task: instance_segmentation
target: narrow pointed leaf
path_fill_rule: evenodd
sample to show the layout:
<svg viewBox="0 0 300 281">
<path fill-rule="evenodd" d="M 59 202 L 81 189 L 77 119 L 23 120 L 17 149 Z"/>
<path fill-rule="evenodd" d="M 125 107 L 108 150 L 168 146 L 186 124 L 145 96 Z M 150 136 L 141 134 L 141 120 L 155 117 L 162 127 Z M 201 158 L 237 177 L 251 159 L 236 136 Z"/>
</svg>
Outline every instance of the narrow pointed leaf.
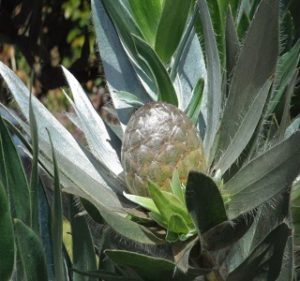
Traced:
<svg viewBox="0 0 300 281">
<path fill-rule="evenodd" d="M 204 81 L 203 79 L 199 79 L 192 93 L 192 97 L 188 106 L 186 110 L 185 111 L 186 115 L 192 120 L 194 124 L 196 124 L 198 120 L 201 108 L 202 103 L 202 99 L 204 87 Z"/>
<path fill-rule="evenodd" d="M 272 198 L 275 195 L 286 190 L 292 183 L 300 171 L 300 149 L 299 145 L 300 139 L 300 132 L 296 132 L 290 137 L 256 158 L 244 167 L 232 178 L 224 186 L 225 190 L 230 194 L 229 210 L 229 216 L 232 218 L 257 207 L 261 204 Z"/>
<path fill-rule="evenodd" d="M 88 142 L 90 148 L 94 155 L 105 165 L 112 171 L 117 175 L 123 171 L 121 164 L 116 152 L 110 144 L 110 137 L 103 121 L 96 111 L 79 83 L 75 78 L 66 68 L 62 67 L 65 76 L 71 89 L 72 94 L 74 99 L 75 109 L 80 121 L 82 129 Z"/>
<path fill-rule="evenodd" d="M 32 230 L 27 226 L 19 219 L 15 219 L 14 223 L 16 240 L 19 254 L 20 254 L 22 267 L 27 281 L 38 281 L 43 280 L 47 281 L 48 279 L 47 274 L 47 270 L 44 253 L 44 250 L 40 240 L 33 230 Z"/>
<path fill-rule="evenodd" d="M 148 95 L 142 86 L 133 67 L 130 62 L 117 34 L 112 22 L 103 6 L 102 1 L 96 0 L 91 0 L 92 14 L 94 24 L 97 43 L 103 65 L 106 78 L 110 92 L 117 91 L 124 91 L 135 94 L 137 96 L 143 101 L 149 100 Z M 120 120 L 122 124 L 127 124 L 133 110 L 126 110 L 119 108 L 120 102 L 117 98 L 112 97 L 114 105 L 117 111 Z"/>
<path fill-rule="evenodd" d="M 97 270 L 97 266 L 96 255 L 92 238 L 89 227 L 86 220 L 85 216 L 79 214 L 75 205 L 76 204 L 73 200 L 71 208 L 71 216 L 72 216 L 71 220 L 72 238 L 73 268 L 85 272 Z M 73 274 L 73 281 L 96 281 L 96 278 L 91 278 L 87 279 L 87 277 L 83 275 L 79 274 L 75 271 Z"/>
<path fill-rule="evenodd" d="M 222 174 L 224 174 L 238 158 L 250 140 L 258 124 L 260 119 L 267 99 L 271 84 L 271 80 L 267 80 L 267 82 L 263 86 L 258 92 L 248 108 L 245 109 L 245 113 L 239 122 L 238 121 L 239 125 L 236 130 L 232 136 L 231 141 L 228 145 L 225 151 L 223 152 L 221 157 L 215 166 L 215 170 L 221 170 Z M 234 121 L 237 122 L 237 120 Z"/>
<path fill-rule="evenodd" d="M 10 194 L 10 205 L 13 211 L 13 216 L 20 219 L 24 222 L 30 224 L 30 201 L 29 188 L 27 180 L 23 166 L 20 158 L 9 133 L 7 128 L 5 126 L 2 118 L 0 117 L 0 146 L 2 157 L 1 161 L 4 168 L 5 178 L 6 191 Z"/>
<path fill-rule="evenodd" d="M 63 224 L 62 197 L 61 193 L 59 175 L 57 163 L 53 145 L 50 133 L 49 134 L 49 138 L 51 146 L 54 171 L 54 198 L 52 207 L 51 226 L 51 231 L 53 248 L 54 270 L 55 275 L 56 279 L 61 280 L 65 280 L 65 275 L 63 255 Z"/>
<path fill-rule="evenodd" d="M 194 222 L 200 232 L 200 233 L 204 233 L 215 226 L 227 220 L 227 216 L 222 198 L 217 186 L 211 178 L 201 173 L 195 172 L 190 172 L 188 178 L 186 189 L 186 202 L 188 210 L 191 215 Z"/>
<path fill-rule="evenodd" d="M 39 142 L 40 148 L 50 162 L 52 153 L 47 135 L 46 128 L 50 129 L 59 167 L 63 173 L 76 184 L 73 186 L 64 186 L 69 192 L 87 198 L 93 198 L 104 205 L 111 206 L 120 207 L 119 199 L 111 192 L 111 189 L 103 179 L 84 153 L 75 139 L 33 95 L 32 100 L 32 104 L 35 114 L 39 116 L 38 128 Z M 0 72 L 10 89 L 24 116 L 29 120 L 29 92 L 21 80 L 6 66 L 0 62 Z M 23 129 L 29 133 L 27 127 L 23 126 Z M 25 202 L 24 197 L 22 202 Z M 101 196 L 99 192 L 101 189 Z"/>
<path fill-rule="evenodd" d="M 208 153 L 207 157 L 211 160 L 214 156 L 211 150 L 215 137 L 216 133 L 218 129 L 221 115 L 222 98 L 221 83 L 222 85 L 221 65 L 218 52 L 217 44 L 213 28 L 212 22 L 207 4 L 205 0 L 200 0 L 196 3 L 198 3 L 199 13 L 202 25 L 205 47 L 206 58 L 207 78 L 207 128 L 205 136 L 204 143 L 205 149 Z"/>
<path fill-rule="evenodd" d="M 242 280 L 249 281 L 254 280 L 254 278 L 260 277 L 261 280 L 271 281 L 276 280 L 280 273 L 282 258 L 283 260 L 283 254 L 288 237 L 290 234 L 290 230 L 286 224 L 281 224 L 269 234 L 261 244 L 257 246 L 247 259 L 237 268 L 232 272 L 231 272 L 226 280 L 231 281 L 237 281 Z"/>
<path fill-rule="evenodd" d="M 14 237 L 12 221 L 11 215 L 9 207 L 9 203 L 3 184 L 0 179 L 0 229 L 1 233 L 0 246 L 0 275 L 2 281 L 7 281 L 11 280 L 11 276 L 13 271 L 14 266 L 15 252 Z"/>
<path fill-rule="evenodd" d="M 226 33 L 225 37 L 226 41 L 226 64 L 227 76 L 230 77 L 236 64 L 238 57 L 240 49 L 238 36 L 236 32 L 236 29 L 234 21 L 232 14 L 231 9 L 228 9 L 226 23 Z"/>
<path fill-rule="evenodd" d="M 258 9 L 252 21 L 238 59 L 232 78 L 227 101 L 223 116 L 218 139 L 218 153 L 227 149 L 238 128 L 241 124 L 249 106 L 253 101 L 259 91 L 270 77 L 274 74 L 278 53 L 278 47 L 279 43 L 278 36 L 278 24 L 279 19 L 278 12 L 278 1 L 266 0 L 262 0 Z"/>
<path fill-rule="evenodd" d="M 38 143 L 38 138 L 37 125 L 35 115 L 32 107 L 31 98 L 31 94 L 30 93 L 29 112 L 29 118 L 30 128 L 32 139 L 32 167 L 30 181 L 30 193 L 31 215 L 31 225 L 33 230 L 38 234 L 39 232 L 39 225 L 38 202 L 38 187 L 39 189 L 38 180 L 39 182 L 38 175 L 38 152 L 39 148 Z"/>
<path fill-rule="evenodd" d="M 160 60 L 157 56 L 153 49 L 143 40 L 139 37 L 133 36 L 133 37 L 137 51 L 141 59 L 143 59 L 147 65 L 148 65 L 155 80 L 157 87 L 159 93 L 158 94 L 159 100 L 167 102 L 176 106 L 178 105 L 178 102 L 175 90 L 172 83 L 168 73 Z"/>
<path fill-rule="evenodd" d="M 173 54 L 177 48 L 184 30 L 187 19 L 190 9 L 192 2 L 191 0 L 187 0 L 183 1 L 179 0 L 164 0 L 162 12 L 158 26 L 155 41 L 155 50 L 158 54 L 161 59 L 165 64 L 169 63 L 171 58 Z M 172 30 L 172 32 L 169 31 Z"/>
</svg>

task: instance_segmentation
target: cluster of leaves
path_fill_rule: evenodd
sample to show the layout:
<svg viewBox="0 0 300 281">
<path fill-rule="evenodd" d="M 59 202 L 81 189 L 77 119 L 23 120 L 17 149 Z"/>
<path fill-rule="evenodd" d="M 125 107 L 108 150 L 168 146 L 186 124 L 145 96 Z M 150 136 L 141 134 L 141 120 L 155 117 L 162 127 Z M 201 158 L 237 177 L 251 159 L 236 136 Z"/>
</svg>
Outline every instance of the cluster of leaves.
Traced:
<svg viewBox="0 0 300 281">
<path fill-rule="evenodd" d="M 299 246 L 299 183 L 292 184 L 300 169 L 299 130 L 299 117 L 291 122 L 289 118 L 290 99 L 297 80 L 300 42 L 295 42 L 278 56 L 278 1 L 262 0 L 254 16 L 248 6 L 233 5 L 244 1 L 232 1 L 232 13 L 221 5 L 225 1 L 216 1 L 210 12 L 206 1 L 187 1 L 184 10 L 179 0 L 153 1 L 153 13 L 170 14 L 170 18 L 161 16 L 157 22 L 147 20 L 137 12 L 145 10 L 145 1 L 93 0 L 92 7 L 98 41 L 104 50 L 101 54 L 120 124 L 106 124 L 96 113 L 77 80 L 65 67 L 63 71 L 73 96 L 66 95 L 76 114 L 69 118 L 84 132 L 90 151 L 80 146 L 69 133 L 33 96 L 31 101 L 29 91 L 10 69 L 0 63 L 0 72 L 28 123 L 6 110 L 22 130 L 21 135 L 14 126 L 8 125 L 22 140 L 25 146 L 24 151 L 33 157 L 30 185 L 26 181 L 26 176 L 7 130 L 1 121 L 1 200 L 7 233 L 0 247 L 9 250 L 16 240 L 17 251 L 10 251 L 10 259 L 1 255 L 0 268 L 9 280 L 16 255 L 16 274 L 27 274 L 27 269 L 45 274 L 51 281 L 53 274 L 57 280 L 101 278 L 105 280 L 192 280 L 196 278 L 203 280 L 288 280 L 299 279 L 294 264 L 294 252 Z M 150 186 L 153 200 L 150 211 L 167 231 L 151 221 L 146 213 L 129 203 L 122 194 L 126 187 L 120 175 L 122 170 L 118 156 L 125 127 L 132 111 L 148 100 L 159 100 L 172 103 L 185 110 L 205 135 L 204 143 L 210 166 L 209 175 L 193 172 L 189 174 L 184 198 L 175 176 L 173 192 L 176 198 L 169 202 L 154 184 Z M 92 232 L 81 213 L 74 211 L 72 218 L 79 219 L 76 229 L 72 228 L 73 250 L 73 266 L 62 252 L 62 211 L 58 174 L 65 191 L 85 199 L 84 204 L 86 210 L 100 225 L 100 231 Z M 50 230 L 40 223 L 39 208 L 44 203 L 38 184 L 37 159 L 39 159 L 39 169 L 53 176 L 54 194 Z M 32 253 L 32 242 L 40 249 L 41 240 L 46 232 L 51 251 L 28 259 L 21 255 Z M 285 100 L 283 109 L 279 119 L 279 128 L 271 117 L 281 100 Z M 225 194 L 217 185 L 212 176 L 223 176 Z M 187 203 L 184 210 L 174 206 L 178 199 Z M 17 200 L 25 208 L 23 212 L 15 208 Z M 177 235 L 190 233 L 191 228 L 195 230 L 192 237 Z M 177 31 L 173 37 L 169 30 L 172 25 Z M 213 30 L 222 27 L 216 38 Z M 95 247 L 101 264 L 96 263 Z M 207 100 L 200 104 L 202 92 Z M 259 1 L 252 1 L 253 7 L 257 7 Z M 54 268 L 47 268 L 46 264 L 54 264 Z M 18 235 L 22 224 L 23 236 Z M 252 19 L 248 28 L 246 18 Z M 39 116 L 39 122 L 35 122 L 34 115 Z M 17 218 L 13 225 L 11 217 Z M 213 24 L 219 19 L 222 24 Z M 176 216 L 169 216 L 175 210 Z"/>
</svg>

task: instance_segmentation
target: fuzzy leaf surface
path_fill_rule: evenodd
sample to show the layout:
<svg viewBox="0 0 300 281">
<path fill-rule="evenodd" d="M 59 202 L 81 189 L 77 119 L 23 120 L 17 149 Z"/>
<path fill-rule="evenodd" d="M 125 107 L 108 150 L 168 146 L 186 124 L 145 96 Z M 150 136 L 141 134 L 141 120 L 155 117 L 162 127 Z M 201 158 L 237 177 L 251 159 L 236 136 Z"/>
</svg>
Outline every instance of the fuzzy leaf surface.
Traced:
<svg viewBox="0 0 300 281">
<path fill-rule="evenodd" d="M 227 217 L 222 197 L 216 185 L 213 180 L 209 177 L 201 173 L 193 171 L 189 173 L 186 189 L 186 202 L 188 210 L 191 215 L 195 225 L 196 225 L 200 233 L 204 233 L 215 226 L 227 220 Z"/>
<path fill-rule="evenodd" d="M 259 91 L 270 77 L 274 74 L 278 53 L 278 47 L 279 43 L 278 34 L 278 1 L 266 0 L 262 0 L 250 26 L 248 31 L 233 74 L 229 90 L 229 94 L 222 120 L 218 137 L 218 155 L 227 149 L 235 135 L 236 131 L 241 125 L 247 112 L 247 108 L 253 101 Z"/>
<path fill-rule="evenodd" d="M 225 184 L 224 188 L 230 195 L 229 209 L 228 210 L 230 217 L 234 217 L 251 210 L 270 199 L 277 194 L 287 189 L 292 183 L 300 171 L 300 149 L 299 145 L 300 139 L 300 132 L 298 131 L 284 141 L 273 147 L 247 164 Z"/>
</svg>

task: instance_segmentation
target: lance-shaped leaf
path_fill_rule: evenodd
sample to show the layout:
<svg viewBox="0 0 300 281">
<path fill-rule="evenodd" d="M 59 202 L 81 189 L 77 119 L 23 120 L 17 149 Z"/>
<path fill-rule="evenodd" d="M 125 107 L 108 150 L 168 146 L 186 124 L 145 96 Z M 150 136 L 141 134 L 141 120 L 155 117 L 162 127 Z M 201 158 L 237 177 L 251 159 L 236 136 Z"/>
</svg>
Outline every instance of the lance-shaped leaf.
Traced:
<svg viewBox="0 0 300 281">
<path fill-rule="evenodd" d="M 137 96 L 143 101 L 148 101 L 149 97 L 139 81 L 136 73 L 128 58 L 115 29 L 110 19 L 103 6 L 102 1 L 92 0 L 91 2 L 93 19 L 98 48 L 100 53 L 104 69 L 106 79 L 107 79 L 109 89 L 112 94 L 115 91 L 124 91 L 135 94 Z M 127 124 L 128 121 L 132 113 L 133 109 L 122 109 L 122 101 L 119 101 L 116 97 L 112 97 L 114 105 L 117 111 L 118 116 L 122 124 Z"/>
<path fill-rule="evenodd" d="M 245 108 L 245 113 L 241 119 L 242 120 L 235 120 L 239 125 L 233 135 L 231 141 L 228 145 L 226 149 L 222 154 L 215 167 L 215 170 L 221 170 L 221 173 L 224 174 L 238 158 L 250 140 L 258 124 L 262 114 L 268 95 L 271 84 L 271 80 L 267 80 L 267 81 L 255 96 L 248 108 Z"/>
<path fill-rule="evenodd" d="M 149 68 L 154 78 L 159 92 L 158 95 L 159 100 L 167 102 L 176 106 L 178 105 L 177 95 L 170 78 L 169 75 L 164 66 L 152 48 L 143 40 L 137 36 L 133 36 L 134 42 L 138 53 L 141 59 L 145 61 Z"/>
<path fill-rule="evenodd" d="M 204 81 L 203 79 L 199 79 L 195 87 L 192 92 L 192 96 L 187 108 L 186 108 L 185 112 L 188 117 L 192 120 L 194 124 L 196 124 L 198 120 L 201 108 L 202 103 L 202 99 L 204 87 Z"/>
<path fill-rule="evenodd" d="M 151 280 L 158 280 L 156 281 L 165 280 L 172 280 L 173 271 L 177 265 L 167 259 L 148 256 L 138 253 L 121 250 L 106 250 L 105 252 L 108 257 L 118 264 L 124 266 L 134 269 L 138 274 L 147 279 L 151 276 Z M 185 280 L 184 278 L 180 280 Z"/>
<path fill-rule="evenodd" d="M 63 173 L 75 183 L 74 187 L 70 185 L 64 186 L 66 190 L 74 194 L 84 197 L 88 199 L 93 198 L 100 201 L 105 205 L 110 206 L 120 207 L 119 199 L 115 196 L 108 185 L 103 179 L 80 147 L 75 139 L 49 111 L 33 96 L 32 99 L 32 104 L 35 114 L 39 116 L 39 121 L 37 123 L 40 149 L 43 153 L 51 162 L 51 151 L 47 135 L 46 128 L 50 129 L 59 167 Z M 6 66 L 0 62 L 0 72 L 10 89 L 24 116 L 29 120 L 29 91 L 20 79 Z M 22 128 L 26 131 L 28 128 Z M 22 203 L 24 204 L 24 196 Z M 99 192 L 101 189 L 101 196 Z"/>
<path fill-rule="evenodd" d="M 15 233 L 18 251 L 21 258 L 21 262 L 24 274 L 26 276 L 26 280 L 35 281 L 45 280 L 46 281 L 48 280 L 47 273 L 47 269 L 45 260 L 44 251 L 43 247 L 39 238 L 32 229 L 27 226 L 19 219 L 15 219 L 14 223 L 15 229 Z"/>
<path fill-rule="evenodd" d="M 2 181 L 6 186 L 6 190 L 10 195 L 10 204 L 12 212 L 14 217 L 21 219 L 24 223 L 30 224 L 30 203 L 29 188 L 27 180 L 24 169 L 22 163 L 15 146 L 12 140 L 8 130 L 4 124 L 3 120 L 0 116 L 0 156 L 1 156 L 0 161 L 2 162 L 1 167 L 4 167 L 4 171 L 1 172 L 5 175 Z"/>
<path fill-rule="evenodd" d="M 39 232 L 39 216 L 38 211 L 39 213 L 38 204 L 38 190 L 39 186 L 38 167 L 38 152 L 39 148 L 38 143 L 38 132 L 36 120 L 31 101 L 32 93 L 30 93 L 29 112 L 29 118 L 30 128 L 32 139 L 32 167 L 30 179 L 30 190 L 31 212 L 31 226 L 34 231 L 38 234 Z"/>
<path fill-rule="evenodd" d="M 221 115 L 222 95 L 221 86 L 222 82 L 221 67 L 218 51 L 217 44 L 207 3 L 205 0 L 201 0 L 197 1 L 199 9 L 199 13 L 201 20 L 203 32 L 205 48 L 206 57 L 207 79 L 207 128 L 204 141 L 205 150 L 208 152 L 208 157 L 211 161 L 214 155 L 211 150 L 215 137 L 216 133 L 218 129 Z"/>
<path fill-rule="evenodd" d="M 48 131 L 50 143 L 52 151 L 52 155 L 54 171 L 54 196 L 52 208 L 51 225 L 51 232 L 52 238 L 53 252 L 54 268 L 55 278 L 59 280 L 64 280 L 66 279 L 64 267 L 63 252 L 63 223 L 62 198 L 60 184 L 59 176 L 58 167 L 56 160 L 56 156 L 55 154 L 51 136 Z"/>
<path fill-rule="evenodd" d="M 189 0 L 182 1 L 180 0 L 165 0 L 163 3 L 163 7 L 162 12 L 159 23 L 157 29 L 155 41 L 155 50 L 158 54 L 161 59 L 165 64 L 169 63 L 171 58 L 173 54 L 177 48 L 183 33 L 190 9 L 191 5 L 193 1 Z M 172 30 L 172 32 L 169 31 Z"/>
<path fill-rule="evenodd" d="M 230 77 L 235 66 L 237 61 L 240 49 L 238 36 L 236 32 L 236 28 L 234 22 L 234 21 L 231 10 L 229 7 L 227 14 L 226 23 L 226 27 L 225 31 L 226 31 L 225 37 L 226 43 L 226 64 L 227 76 L 229 76 Z"/>
<path fill-rule="evenodd" d="M 94 108 L 79 83 L 75 78 L 66 68 L 62 67 L 65 76 L 67 80 L 71 90 L 73 97 L 75 106 L 75 110 L 79 119 L 81 124 L 80 128 L 84 133 L 87 140 L 90 148 L 94 155 L 105 165 L 112 171 L 117 175 L 123 171 L 121 164 L 116 152 L 110 144 L 111 140 L 103 121 Z"/>
<path fill-rule="evenodd" d="M 71 220 L 72 234 L 73 264 L 73 268 L 85 272 L 90 271 L 97 270 L 97 264 L 95 251 L 93 242 L 90 230 L 86 220 L 85 216 L 78 212 L 75 201 L 73 201 L 71 205 L 71 216 L 72 216 Z M 73 281 L 85 281 L 86 277 L 75 272 L 73 272 Z M 93 281 L 98 280 L 95 278 L 90 278 L 89 281 Z"/>
<path fill-rule="evenodd" d="M 264 280 L 271 281 L 276 280 L 280 273 L 283 256 L 284 251 L 286 243 L 291 231 L 286 224 L 281 224 L 268 235 L 264 240 L 264 241 L 257 246 L 246 260 L 232 272 L 231 272 L 226 280 L 231 281 L 241 281 L 239 280 L 250 281 L 259 278 L 258 280 Z"/>
<path fill-rule="evenodd" d="M 226 183 L 224 187 L 229 194 L 230 199 L 228 211 L 230 217 L 234 217 L 257 207 L 270 199 L 275 195 L 287 189 L 292 183 L 300 171 L 300 146 L 298 145 L 300 141 L 300 132 L 296 132 L 290 137 L 256 158 L 247 164 Z"/>
<path fill-rule="evenodd" d="M 245 115 L 248 113 L 247 109 L 253 101 L 262 87 L 270 77 L 274 74 L 278 53 L 278 47 L 279 43 L 278 36 L 278 5 L 279 1 L 266 0 L 262 0 L 249 29 L 238 59 L 232 78 L 229 90 L 229 94 L 222 120 L 218 137 L 218 156 L 227 149 L 244 119 Z"/>
<path fill-rule="evenodd" d="M 210 177 L 198 172 L 193 172 L 193 171 L 189 173 L 186 189 L 186 203 L 188 210 L 192 217 L 194 223 L 200 233 L 204 233 L 215 226 L 227 220 L 227 217 L 222 197 L 214 181 Z"/>
<path fill-rule="evenodd" d="M 146 41 L 152 46 L 154 46 L 155 42 L 156 33 L 159 22 L 161 15 L 163 1 L 161 0 L 143 1 L 129 0 L 130 5 L 132 14 L 142 33 Z"/>
<path fill-rule="evenodd" d="M 0 272 L 1 280 L 5 281 L 9 281 L 12 273 L 13 272 L 15 253 L 14 237 L 12 221 L 11 214 L 9 207 L 9 203 L 3 184 L 0 179 L 0 228 L 1 232 L 0 247 Z"/>
</svg>

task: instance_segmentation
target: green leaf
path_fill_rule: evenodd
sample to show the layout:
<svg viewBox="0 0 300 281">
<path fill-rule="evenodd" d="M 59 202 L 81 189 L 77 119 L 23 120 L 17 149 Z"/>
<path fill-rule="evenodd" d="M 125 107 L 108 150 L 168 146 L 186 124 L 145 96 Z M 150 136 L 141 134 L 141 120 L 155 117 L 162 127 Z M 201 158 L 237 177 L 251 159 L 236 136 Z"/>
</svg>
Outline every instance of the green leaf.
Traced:
<svg viewBox="0 0 300 281">
<path fill-rule="evenodd" d="M 218 52 L 217 44 L 212 24 L 212 20 L 210 16 L 209 11 L 207 4 L 205 0 L 201 0 L 197 2 L 203 31 L 204 40 L 206 57 L 207 79 L 207 115 L 206 130 L 204 142 L 205 151 L 207 151 L 207 156 L 210 163 L 214 157 L 214 153 L 215 152 L 211 151 L 219 125 L 221 115 L 222 101 L 222 92 L 221 88 L 222 84 L 221 65 Z"/>
<path fill-rule="evenodd" d="M 151 276 L 151 280 L 155 280 L 159 281 L 164 280 L 171 280 L 173 272 L 176 266 L 174 263 L 166 259 L 148 256 L 142 254 L 120 250 L 106 250 L 105 253 L 111 259 L 119 265 L 125 266 L 133 269 L 139 274 L 143 277 L 149 279 L 149 276 Z"/>
<path fill-rule="evenodd" d="M 286 140 L 273 147 L 247 164 L 227 182 L 225 183 L 224 188 L 229 194 L 230 199 L 228 212 L 230 217 L 234 217 L 253 209 L 270 199 L 275 195 L 287 189 L 292 183 L 300 171 L 300 149 L 299 145 L 300 137 L 300 132 L 296 132 Z"/>
<path fill-rule="evenodd" d="M 9 202 L 3 185 L 0 179 L 0 230 L 1 234 L 0 245 L 0 275 L 2 281 L 7 281 L 11 280 L 11 276 L 13 271 L 14 266 L 15 252 L 14 237 L 12 221 L 11 215 L 9 207 Z"/>
<path fill-rule="evenodd" d="M 153 200 L 163 218 L 168 222 L 173 215 L 177 215 L 181 217 L 185 222 L 189 222 L 190 218 L 185 207 L 181 201 L 176 197 L 170 193 L 166 192 L 160 191 L 159 187 L 154 183 L 150 181 L 148 187 L 149 185 L 149 190 L 151 197 Z"/>
<path fill-rule="evenodd" d="M 228 148 L 238 129 L 243 121 L 245 116 L 248 112 L 247 110 L 254 100 L 260 90 L 265 84 L 267 80 L 274 74 L 278 53 L 278 1 L 274 2 L 271 0 L 262 0 L 248 31 L 233 74 L 229 90 L 229 94 L 223 116 L 218 137 L 218 156 Z"/>
<path fill-rule="evenodd" d="M 55 153 L 50 132 L 48 132 L 49 136 L 50 143 L 52 151 L 52 155 L 54 170 L 54 198 L 52 208 L 51 232 L 52 238 L 53 250 L 54 268 L 55 278 L 58 280 L 66 280 L 66 273 L 64 269 L 63 248 L 63 222 L 62 199 L 60 185 L 59 175 L 57 162 Z"/>
<path fill-rule="evenodd" d="M 160 60 L 157 56 L 153 49 L 143 40 L 139 37 L 133 36 L 133 37 L 137 51 L 141 59 L 145 61 L 151 71 L 156 83 L 158 91 L 158 98 L 159 100 L 167 102 L 176 106 L 178 105 L 178 102 L 175 89 L 174 88 L 168 73 Z"/>
<path fill-rule="evenodd" d="M 5 172 L 5 178 L 1 180 L 6 185 L 6 189 L 9 195 L 10 201 L 10 205 L 12 212 L 13 217 L 19 218 L 19 219 L 28 224 L 30 224 L 30 213 L 31 215 L 30 206 L 29 187 L 23 166 L 20 158 L 12 140 L 8 130 L 5 126 L 2 118 L 0 116 L 0 147 L 2 156 L 0 160 L 3 161 L 1 166 L 4 166 Z"/>
<path fill-rule="evenodd" d="M 189 212 L 200 234 L 204 233 L 215 226 L 227 220 L 227 217 L 222 197 L 214 181 L 209 177 L 201 173 L 193 171 L 189 173 L 186 189 L 186 204 Z"/>
<path fill-rule="evenodd" d="M 139 196 L 134 195 L 130 194 L 128 194 L 124 192 L 125 193 L 123 193 L 126 198 L 135 203 L 152 212 L 159 214 L 159 211 L 156 206 L 154 202 L 151 198 Z"/>
<path fill-rule="evenodd" d="M 71 206 L 71 217 L 72 215 L 71 222 L 72 237 L 73 261 L 73 268 L 85 272 L 97 270 L 97 266 L 96 255 L 92 238 L 89 227 L 86 220 L 85 216 L 78 212 L 77 207 L 76 209 L 76 204 L 73 199 Z M 75 272 L 73 274 L 73 281 L 96 281 L 96 278 L 90 278 L 88 279 L 82 275 Z"/>
<path fill-rule="evenodd" d="M 162 61 L 166 64 L 168 64 L 173 54 L 177 48 L 185 28 L 186 23 L 190 9 L 192 1 L 190 0 L 180 1 L 182 0 L 164 0 L 163 4 L 164 3 L 162 12 L 157 30 L 155 41 L 155 50 L 158 54 Z"/>
<path fill-rule="evenodd" d="M 134 0 L 128 0 L 131 8 L 132 14 L 134 16 L 135 20 L 139 27 L 146 41 L 153 47 L 154 47 L 157 28 L 158 26 L 162 8 L 163 1 L 161 0 L 140 1 Z"/>
<path fill-rule="evenodd" d="M 300 246 L 300 206 L 294 206 L 291 208 L 292 212 L 292 219 L 294 230 L 294 241 L 295 245 Z"/>
<path fill-rule="evenodd" d="M 268 95 L 272 81 L 268 80 L 267 81 L 258 92 L 255 97 L 248 106 L 243 114 L 238 121 L 237 119 L 234 123 L 239 124 L 236 126 L 236 130 L 231 137 L 230 143 L 228 145 L 225 151 L 223 151 L 221 156 L 215 166 L 215 171 L 220 169 L 222 174 L 224 174 L 238 158 L 245 148 L 248 143 L 252 137 L 261 117 Z M 232 108 L 227 108 L 227 106 L 223 115 L 228 117 L 230 114 L 225 111 L 227 110 L 232 110 Z M 225 124 L 229 123 L 233 123 L 231 118 L 228 120 L 222 119 Z"/>
<path fill-rule="evenodd" d="M 30 190 L 31 222 L 31 226 L 34 231 L 38 234 L 39 232 L 39 224 L 38 203 L 38 190 L 39 186 L 38 167 L 38 153 L 39 149 L 38 142 L 38 136 L 37 125 L 36 120 L 31 101 L 32 93 L 30 93 L 29 110 L 29 118 L 30 128 L 32 140 L 32 165 L 30 181 Z"/>
<path fill-rule="evenodd" d="M 192 97 L 185 111 L 186 115 L 192 120 L 194 124 L 196 124 L 198 120 L 201 108 L 202 103 L 202 99 L 204 86 L 204 79 L 200 78 L 197 83 L 193 90 L 192 95 Z"/>
<path fill-rule="evenodd" d="M 180 215 L 174 214 L 175 215 L 171 215 L 168 221 L 168 232 L 180 233 L 184 233 L 184 234 L 189 232 L 189 228 L 186 223 Z"/>
<path fill-rule="evenodd" d="M 231 281 L 237 281 L 244 280 L 242 281 L 262 280 L 271 281 L 276 280 L 280 273 L 283 256 L 283 254 L 288 237 L 290 234 L 290 230 L 286 224 L 281 224 L 275 229 L 265 238 L 263 242 L 256 247 L 247 259 L 232 272 L 231 272 L 226 280 Z"/>
<path fill-rule="evenodd" d="M 175 169 L 172 176 L 172 179 L 170 184 L 173 195 L 174 195 L 180 200 L 184 203 L 185 201 L 184 195 L 184 191 L 182 187 L 182 184 L 180 180 L 178 171 L 179 170 Z"/>
<path fill-rule="evenodd" d="M 27 226 L 19 219 L 15 219 L 14 223 L 15 229 L 15 233 L 18 250 L 18 252 L 21 258 L 21 262 L 24 273 L 27 281 L 38 281 L 43 280 L 48 281 L 47 273 L 47 269 L 45 259 L 44 251 L 43 247 L 39 238 L 34 231 Z"/>
</svg>

